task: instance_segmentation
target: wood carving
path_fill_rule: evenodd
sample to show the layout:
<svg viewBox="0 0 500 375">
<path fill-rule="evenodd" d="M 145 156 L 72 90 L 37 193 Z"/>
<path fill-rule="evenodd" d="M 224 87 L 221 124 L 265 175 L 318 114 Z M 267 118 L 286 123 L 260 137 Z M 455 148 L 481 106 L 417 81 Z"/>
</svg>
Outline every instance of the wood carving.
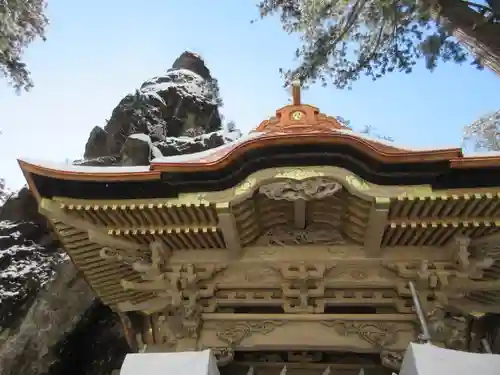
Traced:
<svg viewBox="0 0 500 375">
<path fill-rule="evenodd" d="M 107 247 L 103 247 L 100 251 L 99 255 L 103 259 L 124 263 L 131 266 L 138 262 L 147 262 L 147 255 L 143 253 L 137 252 L 139 251 L 133 252 L 128 250 L 122 251 L 113 248 Z"/>
<path fill-rule="evenodd" d="M 398 352 L 397 351 L 383 350 L 380 355 L 382 365 L 392 370 L 397 371 L 399 372 L 401 365 L 403 361 L 404 353 Z"/>
<path fill-rule="evenodd" d="M 314 199 L 322 199 L 334 195 L 342 189 L 342 184 L 323 178 L 315 178 L 302 181 L 279 181 L 264 185 L 259 188 L 259 192 L 265 195 L 270 199 L 277 200 L 284 200 L 293 201 L 301 199 L 307 201 Z"/>
<path fill-rule="evenodd" d="M 358 177 L 353 175 L 348 175 L 346 178 L 346 182 L 355 189 L 361 191 L 369 190 L 370 189 L 370 185 L 365 181 Z"/>
<path fill-rule="evenodd" d="M 235 354 L 233 349 L 231 348 L 217 348 L 215 349 L 213 348 L 211 349 L 217 361 L 217 367 L 221 367 L 225 366 L 233 361 L 234 357 Z"/>
<path fill-rule="evenodd" d="M 463 294 L 458 293 L 449 288 L 450 283 L 456 283 L 457 280 L 467 280 L 470 278 L 476 278 L 481 276 L 484 269 L 492 265 L 493 261 L 488 258 L 477 260 L 470 259 L 467 250 L 463 248 L 456 253 L 452 261 L 446 262 L 435 262 L 423 259 L 413 261 L 387 262 L 382 262 L 382 266 L 393 272 L 402 279 L 400 287 L 404 289 L 408 280 L 416 281 L 422 290 L 433 293 L 437 296 L 439 293 L 445 299 L 449 298 L 454 299 L 463 297 Z"/>
<path fill-rule="evenodd" d="M 343 278 L 354 280 L 366 280 L 371 276 L 367 269 L 359 269 L 354 265 L 350 264 L 346 265 L 343 264 L 338 266 L 332 267 L 325 276 L 330 280 L 332 279 Z"/>
<path fill-rule="evenodd" d="M 446 313 L 445 306 L 438 302 L 434 304 L 434 308 L 427 313 L 427 321 L 431 337 L 433 342 L 438 343 L 438 342 L 450 349 L 459 350 L 466 350 L 467 346 L 468 326 L 466 318 L 462 316 L 453 316 Z"/>
<path fill-rule="evenodd" d="M 245 339 L 255 334 L 267 334 L 275 330 L 276 328 L 285 324 L 285 322 L 280 320 L 264 320 L 266 321 L 243 322 L 234 322 L 223 323 L 218 327 L 217 338 L 232 347 L 239 344 Z"/>
<path fill-rule="evenodd" d="M 256 245 L 279 246 L 317 245 L 325 245 L 327 246 L 345 244 L 345 240 L 339 230 L 328 225 L 314 223 L 303 229 L 294 228 L 287 226 L 278 226 L 270 229 L 262 236 L 257 241 Z"/>
<path fill-rule="evenodd" d="M 121 281 L 122 287 L 126 290 L 132 290 L 148 292 L 155 292 L 157 297 L 151 300 L 136 304 L 128 302 L 123 302 L 118 305 L 119 309 L 123 311 L 147 311 L 151 313 L 163 310 L 170 306 L 177 307 L 181 304 L 181 300 L 180 281 L 178 275 L 167 275 L 166 270 L 171 253 L 163 243 L 156 241 L 150 244 L 151 254 L 151 258 L 149 262 L 134 262 L 132 266 L 140 275 L 143 281 L 139 282 L 133 282 L 126 280 Z"/>
<path fill-rule="evenodd" d="M 170 249 L 168 249 L 164 243 L 160 241 L 155 241 L 150 244 L 151 257 L 149 262 L 144 262 L 138 261 L 133 264 L 133 269 L 140 273 L 142 278 L 145 280 L 157 280 L 159 275 L 163 275 L 169 262 L 170 258 L 172 254 Z"/>
<path fill-rule="evenodd" d="M 169 264 L 171 252 L 160 242 L 152 242 L 151 247 L 151 259 L 149 263 L 139 262 L 134 263 L 133 268 L 141 274 L 142 282 L 134 282 L 122 280 L 122 287 L 126 290 L 144 291 L 156 293 L 156 297 L 147 301 L 137 303 L 123 302 L 118 304 L 118 308 L 123 311 L 141 311 L 151 315 L 155 326 L 154 333 L 156 340 L 163 344 L 174 344 L 178 338 L 197 338 L 200 330 L 202 308 L 200 300 L 212 297 L 215 292 L 213 284 L 206 284 L 215 274 L 225 269 L 225 265 L 216 265 L 197 267 L 192 264 L 178 265 L 174 266 Z M 206 283 L 202 288 L 200 284 L 201 280 Z"/>
<path fill-rule="evenodd" d="M 471 278 L 481 278 L 484 270 L 489 268 L 493 265 L 494 261 L 492 258 L 486 256 L 476 249 L 470 247 L 471 239 L 464 236 L 455 237 L 455 255 L 454 260 L 457 266 L 457 268 L 460 272 L 465 273 Z"/>
<path fill-rule="evenodd" d="M 357 336 L 372 345 L 375 349 L 380 350 L 396 343 L 398 339 L 400 330 L 394 325 L 386 323 L 375 323 L 335 321 L 322 321 L 321 324 L 325 326 L 333 328 L 340 336 Z"/>
<path fill-rule="evenodd" d="M 306 264 L 302 263 L 297 265 L 286 265 L 276 269 L 282 280 L 282 292 L 284 299 L 283 308 L 286 313 L 320 313 L 324 311 L 324 302 L 325 288 L 324 275 L 328 268 L 322 264 Z"/>
<path fill-rule="evenodd" d="M 173 319 L 169 319 L 169 317 L 164 314 L 160 314 L 155 318 L 156 327 L 155 331 L 157 331 L 152 334 L 157 337 L 155 337 L 155 343 L 163 345 L 169 347 L 174 347 L 177 342 L 178 337 L 183 335 L 179 333 L 181 325 Z"/>
</svg>

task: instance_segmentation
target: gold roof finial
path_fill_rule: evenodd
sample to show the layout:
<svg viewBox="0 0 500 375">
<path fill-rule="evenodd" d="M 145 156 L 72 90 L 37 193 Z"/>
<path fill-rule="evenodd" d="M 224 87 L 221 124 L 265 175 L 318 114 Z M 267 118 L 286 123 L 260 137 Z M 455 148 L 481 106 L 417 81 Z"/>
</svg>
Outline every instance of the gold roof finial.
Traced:
<svg viewBox="0 0 500 375">
<path fill-rule="evenodd" d="M 292 81 L 292 101 L 293 105 L 297 105 L 295 106 L 301 105 L 301 84 L 300 79 L 296 78 Z"/>
</svg>

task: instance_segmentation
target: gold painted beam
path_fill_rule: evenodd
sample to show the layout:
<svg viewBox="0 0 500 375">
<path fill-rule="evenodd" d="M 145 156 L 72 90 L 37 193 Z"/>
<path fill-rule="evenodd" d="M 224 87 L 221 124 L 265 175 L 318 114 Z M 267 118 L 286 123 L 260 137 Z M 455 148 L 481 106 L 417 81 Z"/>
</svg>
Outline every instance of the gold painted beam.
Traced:
<svg viewBox="0 0 500 375">
<path fill-rule="evenodd" d="M 226 246 L 235 256 L 239 257 L 241 254 L 241 250 L 242 248 L 236 224 L 236 221 L 228 203 L 218 203 L 216 206 L 217 211 L 219 220 L 219 227 L 222 232 Z"/>
<path fill-rule="evenodd" d="M 149 234 L 161 234 L 184 233 L 202 233 L 217 232 L 217 226 L 193 225 L 189 226 L 185 225 L 178 226 L 174 225 L 169 225 L 167 226 L 144 227 L 118 228 L 119 229 L 114 228 L 107 231 L 109 235 L 126 235 Z"/>
<path fill-rule="evenodd" d="M 376 256 L 380 255 L 383 236 L 388 220 L 388 216 L 390 204 L 390 198 L 375 198 L 375 201 L 371 209 L 368 220 L 368 224 L 365 236 L 364 245 L 366 252 L 371 256 Z"/>
<path fill-rule="evenodd" d="M 150 249 L 147 246 L 124 240 L 115 238 L 107 234 L 105 230 L 85 220 L 74 217 L 64 212 L 59 203 L 46 198 L 44 198 L 40 201 L 39 208 L 40 213 L 48 217 L 68 224 L 80 230 L 88 232 L 89 239 L 93 242 L 106 246 L 116 247 L 125 250 L 143 250 L 147 251 Z"/>
<path fill-rule="evenodd" d="M 107 200 L 96 200 L 76 199 L 64 197 L 54 197 L 53 200 L 61 203 L 67 206 L 77 206 L 90 207 L 98 209 L 103 209 L 113 206 L 117 206 L 118 209 L 124 210 L 134 208 L 138 208 L 142 209 L 152 207 L 171 207 L 194 206 L 194 207 L 209 206 L 210 202 L 202 198 L 202 193 L 187 193 L 175 198 L 159 198 L 137 199 Z"/>
</svg>

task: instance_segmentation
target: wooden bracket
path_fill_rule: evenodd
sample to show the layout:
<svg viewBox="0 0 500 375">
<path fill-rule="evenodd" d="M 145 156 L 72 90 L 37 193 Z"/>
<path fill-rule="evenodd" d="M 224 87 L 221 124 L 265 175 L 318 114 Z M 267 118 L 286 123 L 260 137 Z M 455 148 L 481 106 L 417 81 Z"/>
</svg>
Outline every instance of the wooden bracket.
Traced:
<svg viewBox="0 0 500 375">
<path fill-rule="evenodd" d="M 371 256 L 379 256 L 382 251 L 381 247 L 384 233 L 387 224 L 390 202 L 390 198 L 375 198 L 375 201 L 371 208 L 368 221 L 368 225 L 365 236 L 364 242 L 364 246 L 367 254 Z"/>
<path fill-rule="evenodd" d="M 235 219 L 233 214 L 231 211 L 229 203 L 225 202 L 226 203 L 219 203 L 216 205 L 219 221 L 218 225 L 223 235 L 226 246 L 232 254 L 238 257 L 241 255 L 241 250 L 242 248 Z"/>
</svg>

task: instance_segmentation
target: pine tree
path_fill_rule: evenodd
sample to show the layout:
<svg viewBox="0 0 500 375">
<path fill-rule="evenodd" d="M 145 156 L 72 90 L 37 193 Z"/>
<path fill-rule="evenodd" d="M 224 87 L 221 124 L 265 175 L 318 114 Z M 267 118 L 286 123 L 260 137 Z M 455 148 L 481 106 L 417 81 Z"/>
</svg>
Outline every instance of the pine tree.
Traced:
<svg viewBox="0 0 500 375">
<path fill-rule="evenodd" d="M 471 52 L 477 58 L 472 62 L 478 66 L 486 65 L 495 70 L 500 64 L 500 10 L 496 4 L 499 0 L 487 0 L 486 6 L 458 0 L 261 0 L 259 6 L 261 18 L 278 13 L 285 31 L 300 34 L 303 44 L 295 53 L 300 60 L 298 67 L 284 73 L 288 81 L 298 76 L 303 80 L 313 83 L 318 80 L 326 85 L 331 79 L 337 88 L 350 87 L 352 83 L 364 74 L 375 80 L 390 72 L 397 71 L 410 73 L 420 59 L 424 59 L 427 68 L 433 70 L 439 63 L 451 61 L 462 63 L 467 61 Z"/>
<path fill-rule="evenodd" d="M 19 92 L 23 89 L 28 90 L 33 87 L 33 82 L 31 78 L 30 73 L 25 63 L 22 59 L 23 52 L 28 45 L 38 37 L 45 40 L 45 29 L 48 24 L 48 20 L 43 13 L 46 5 L 45 0 L 0 0 L 0 70 L 9 83 Z"/>
</svg>

